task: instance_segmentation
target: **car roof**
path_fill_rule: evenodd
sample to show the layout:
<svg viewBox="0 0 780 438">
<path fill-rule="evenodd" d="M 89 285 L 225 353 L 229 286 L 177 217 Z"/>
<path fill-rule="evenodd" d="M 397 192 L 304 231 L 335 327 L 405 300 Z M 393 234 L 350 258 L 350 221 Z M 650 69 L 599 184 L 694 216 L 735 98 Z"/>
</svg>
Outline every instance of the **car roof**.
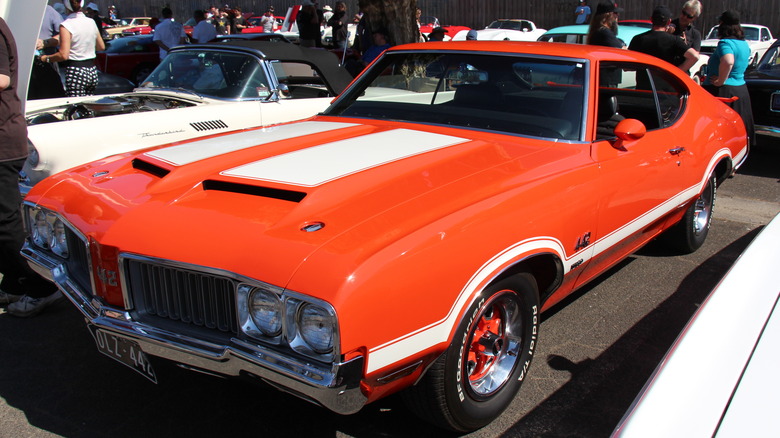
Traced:
<svg viewBox="0 0 780 438">
<path fill-rule="evenodd" d="M 629 62 L 634 61 L 648 63 L 657 63 L 657 58 L 646 54 L 609 47 L 567 43 L 512 41 L 447 41 L 445 42 L 431 42 L 410 44 L 391 47 L 387 52 L 414 50 L 424 53 L 426 51 L 431 50 L 439 53 L 444 51 L 479 52 L 492 52 L 497 54 L 510 53 L 544 56 L 558 56 L 576 59 L 591 60 L 621 60 Z"/>
<path fill-rule="evenodd" d="M 234 40 L 200 44 L 191 44 L 174 47 L 171 51 L 204 50 L 228 50 L 245 52 L 266 59 L 287 62 L 300 62 L 315 66 L 322 74 L 324 83 L 334 95 L 339 94 L 352 81 L 352 76 L 343 68 L 339 64 L 339 58 L 331 52 L 324 49 L 307 48 L 292 44 L 278 42 L 243 40 Z"/>
<path fill-rule="evenodd" d="M 589 29 L 589 25 L 568 25 L 554 28 L 549 30 L 542 35 L 542 38 L 549 35 L 566 34 L 587 35 Z M 619 25 L 617 37 L 623 40 L 628 45 L 635 36 L 648 31 L 649 29 L 637 26 L 626 26 L 620 27 Z"/>
</svg>

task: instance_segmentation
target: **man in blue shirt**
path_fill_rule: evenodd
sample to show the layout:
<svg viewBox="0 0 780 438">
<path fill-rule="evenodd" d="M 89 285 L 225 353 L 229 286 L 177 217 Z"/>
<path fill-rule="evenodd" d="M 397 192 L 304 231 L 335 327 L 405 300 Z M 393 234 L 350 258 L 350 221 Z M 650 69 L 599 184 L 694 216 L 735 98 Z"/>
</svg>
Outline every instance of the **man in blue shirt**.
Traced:
<svg viewBox="0 0 780 438">
<path fill-rule="evenodd" d="M 585 24 L 589 23 L 591 13 L 591 9 L 587 4 L 587 0 L 580 0 L 578 5 L 575 10 L 575 24 Z"/>
</svg>

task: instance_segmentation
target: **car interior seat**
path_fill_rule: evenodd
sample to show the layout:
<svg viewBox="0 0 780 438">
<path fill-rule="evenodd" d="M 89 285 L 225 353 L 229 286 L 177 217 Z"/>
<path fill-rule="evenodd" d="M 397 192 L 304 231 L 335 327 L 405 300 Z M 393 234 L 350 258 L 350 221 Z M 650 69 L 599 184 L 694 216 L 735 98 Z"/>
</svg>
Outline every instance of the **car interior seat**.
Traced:
<svg viewBox="0 0 780 438">
<path fill-rule="evenodd" d="M 618 101 L 616 96 L 607 94 L 600 94 L 597 111 L 597 138 L 602 139 L 614 137 L 614 130 L 618 123 L 626 118 L 619 113 Z"/>
</svg>

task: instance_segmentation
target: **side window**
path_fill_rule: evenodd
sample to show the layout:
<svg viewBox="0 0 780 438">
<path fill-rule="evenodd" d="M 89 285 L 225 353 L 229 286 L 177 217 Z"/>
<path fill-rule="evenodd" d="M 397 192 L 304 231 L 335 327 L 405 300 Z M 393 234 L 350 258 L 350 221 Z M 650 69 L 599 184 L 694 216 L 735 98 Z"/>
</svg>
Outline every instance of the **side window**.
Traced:
<svg viewBox="0 0 780 438">
<path fill-rule="evenodd" d="M 648 131 L 672 125 L 682 114 L 688 91 L 683 84 L 672 75 L 655 67 L 633 64 L 605 63 L 599 66 L 600 75 L 597 108 L 597 139 L 614 138 L 614 129 L 618 122 L 626 118 L 637 119 L 645 125 Z"/>
<path fill-rule="evenodd" d="M 655 87 L 655 92 L 658 100 L 660 120 L 662 127 L 668 127 L 675 123 L 680 117 L 684 109 L 685 102 L 687 101 L 687 89 L 679 80 L 663 70 L 651 68 L 649 72 Z"/>
</svg>

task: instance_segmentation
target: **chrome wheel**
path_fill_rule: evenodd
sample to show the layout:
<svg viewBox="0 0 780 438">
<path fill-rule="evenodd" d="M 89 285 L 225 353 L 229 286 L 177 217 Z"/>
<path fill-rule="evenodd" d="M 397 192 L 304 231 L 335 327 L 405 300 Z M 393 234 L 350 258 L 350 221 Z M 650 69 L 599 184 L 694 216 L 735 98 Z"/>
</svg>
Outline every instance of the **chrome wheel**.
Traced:
<svg viewBox="0 0 780 438">
<path fill-rule="evenodd" d="M 713 204 L 713 198 L 714 192 L 711 190 L 705 190 L 699 198 L 695 202 L 693 209 L 693 216 L 692 225 L 694 234 L 698 235 L 708 229 L 711 221 L 712 208 Z"/>
<path fill-rule="evenodd" d="M 517 363 L 521 344 L 522 323 L 517 301 L 511 297 L 515 294 L 510 291 L 502 291 L 494 296 L 482 306 L 470 329 L 463 360 L 463 374 L 467 377 L 470 390 L 479 398 L 489 396 L 502 388 L 512 374 Z"/>
</svg>

